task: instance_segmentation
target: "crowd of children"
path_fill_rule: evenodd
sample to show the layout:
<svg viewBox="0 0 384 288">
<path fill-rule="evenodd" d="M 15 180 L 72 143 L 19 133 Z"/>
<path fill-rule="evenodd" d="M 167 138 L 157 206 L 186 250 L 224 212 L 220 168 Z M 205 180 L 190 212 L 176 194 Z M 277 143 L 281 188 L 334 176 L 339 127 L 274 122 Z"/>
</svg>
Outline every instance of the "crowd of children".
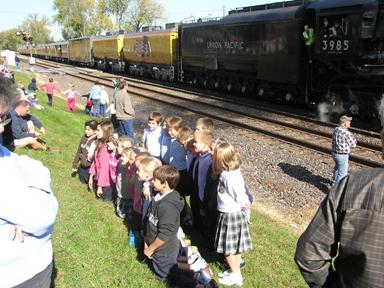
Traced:
<svg viewBox="0 0 384 288">
<path fill-rule="evenodd" d="M 187 246 L 181 226 L 187 231 L 192 227 L 206 239 L 209 248 L 224 256 L 229 269 L 219 274 L 219 283 L 229 286 L 241 286 L 243 282 L 240 268 L 244 263 L 241 257 L 242 253 L 252 248 L 252 244 L 248 228 L 252 198 L 246 187 L 240 171 L 240 163 L 233 146 L 224 139 L 214 139 L 214 128 L 212 120 L 208 118 L 199 118 L 194 129 L 184 125 L 181 117 L 168 117 L 164 119 L 159 112 L 151 112 L 148 118 L 147 127 L 143 132 L 141 146 L 134 146 L 133 140 L 116 134 L 111 121 L 105 120 L 98 123 L 93 120 L 85 122 L 85 132 L 80 142 L 72 167 L 72 173 L 78 172 L 81 183 L 87 183 L 90 190 L 95 192 L 95 196 L 105 201 L 113 201 L 116 215 L 124 219 L 129 231 L 129 245 L 138 249 L 149 259 L 156 274 L 161 281 L 167 281 L 179 287 L 218 287 L 212 277 L 212 272 L 196 248 Z M 186 200 L 190 197 L 190 208 Z"/>
</svg>

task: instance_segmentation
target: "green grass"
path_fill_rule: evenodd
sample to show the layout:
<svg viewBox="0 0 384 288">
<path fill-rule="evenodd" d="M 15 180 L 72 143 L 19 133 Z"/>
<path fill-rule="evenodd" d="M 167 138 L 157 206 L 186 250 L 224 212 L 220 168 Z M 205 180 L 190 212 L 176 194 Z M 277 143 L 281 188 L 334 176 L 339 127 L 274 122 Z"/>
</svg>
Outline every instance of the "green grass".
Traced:
<svg viewBox="0 0 384 288">
<path fill-rule="evenodd" d="M 45 93 L 38 92 L 39 102 L 45 106 L 45 110 L 32 110 L 32 114 L 40 119 L 47 131 L 45 139 L 53 149 L 52 153 L 41 152 L 24 149 L 18 149 L 14 152 L 27 155 L 40 160 L 50 169 L 51 173 L 53 190 L 59 202 L 60 207 L 52 239 L 54 248 L 56 274 L 55 283 L 56 287 L 166 287 L 159 283 L 148 267 L 145 261 L 137 259 L 137 252 L 128 246 L 128 237 L 126 228 L 122 221 L 115 216 L 112 204 L 97 200 L 77 179 L 71 177 L 71 164 L 79 141 L 83 133 L 83 123 L 89 118 L 80 111 L 69 113 L 65 111 L 65 100 L 55 99 L 55 106 L 49 109 L 45 103 L 47 102 Z M 287 228 L 264 215 L 254 212 L 252 217 L 251 232 L 254 249 L 243 256 L 247 264 L 243 271 L 245 282 L 244 287 L 306 287 L 293 260 L 294 252 L 297 236 Z M 31 77 L 30 74 L 16 72 L 16 81 L 23 80 L 27 85 Z M 220 270 L 218 265 L 210 263 L 216 276 Z"/>
</svg>

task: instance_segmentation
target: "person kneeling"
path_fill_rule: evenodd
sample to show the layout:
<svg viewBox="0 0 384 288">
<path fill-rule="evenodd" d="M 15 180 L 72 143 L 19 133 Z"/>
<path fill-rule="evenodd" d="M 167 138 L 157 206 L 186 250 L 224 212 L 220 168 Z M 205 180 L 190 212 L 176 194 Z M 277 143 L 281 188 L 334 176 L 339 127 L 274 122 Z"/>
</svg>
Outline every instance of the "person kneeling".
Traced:
<svg viewBox="0 0 384 288">
<path fill-rule="evenodd" d="M 9 113 L 11 119 L 11 123 L 6 130 L 9 130 L 4 134 L 8 135 L 8 142 L 5 141 L 6 144 L 11 144 L 13 140 L 14 147 L 24 147 L 28 146 L 36 150 L 47 150 L 46 144 L 45 146 L 42 140 L 38 139 L 38 137 L 45 134 L 45 130 L 41 123 L 38 119 L 33 116 L 29 114 L 30 110 L 30 103 L 25 100 L 20 100 L 16 105 L 15 109 Z"/>
</svg>

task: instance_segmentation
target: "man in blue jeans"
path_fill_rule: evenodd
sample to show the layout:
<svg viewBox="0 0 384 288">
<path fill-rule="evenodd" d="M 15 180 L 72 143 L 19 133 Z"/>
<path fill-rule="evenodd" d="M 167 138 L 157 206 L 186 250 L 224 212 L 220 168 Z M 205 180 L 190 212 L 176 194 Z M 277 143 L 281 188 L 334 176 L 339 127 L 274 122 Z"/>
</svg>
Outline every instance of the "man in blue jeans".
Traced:
<svg viewBox="0 0 384 288">
<path fill-rule="evenodd" d="M 351 126 L 352 117 L 348 117 L 344 115 L 340 118 L 339 123 L 340 125 L 334 129 L 332 139 L 332 157 L 335 163 L 333 171 L 333 180 L 332 178 L 333 185 L 348 174 L 348 161 L 350 152 L 352 148 L 356 147 L 357 142 L 355 136 L 347 129 Z"/>
<path fill-rule="evenodd" d="M 119 124 L 118 131 L 119 134 L 125 135 L 134 140 L 134 144 L 137 144 L 138 142 L 134 135 L 134 123 L 135 111 L 132 104 L 131 97 L 127 91 L 128 86 L 125 80 L 120 80 L 119 85 L 119 89 L 117 93 L 114 100 L 115 102 L 116 118 Z"/>
</svg>

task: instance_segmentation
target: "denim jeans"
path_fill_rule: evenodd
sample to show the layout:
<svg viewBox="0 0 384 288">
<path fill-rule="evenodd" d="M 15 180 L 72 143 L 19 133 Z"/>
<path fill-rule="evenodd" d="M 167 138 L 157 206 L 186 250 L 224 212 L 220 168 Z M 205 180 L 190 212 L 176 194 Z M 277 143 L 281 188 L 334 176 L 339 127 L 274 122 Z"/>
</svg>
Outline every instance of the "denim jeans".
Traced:
<svg viewBox="0 0 384 288">
<path fill-rule="evenodd" d="M 335 165 L 333 171 L 333 184 L 337 183 L 340 180 L 347 175 L 348 171 L 348 163 L 349 155 L 347 154 L 332 154 L 332 157 L 335 163 Z"/>
<path fill-rule="evenodd" d="M 119 126 L 118 133 L 124 135 L 125 135 L 134 140 L 134 144 L 138 144 L 138 140 L 135 138 L 134 133 L 134 119 L 131 119 L 127 120 L 118 120 L 119 122 Z"/>
<path fill-rule="evenodd" d="M 92 103 L 93 103 L 92 109 L 91 116 L 98 117 L 100 117 L 100 100 L 98 99 L 92 99 Z"/>
<path fill-rule="evenodd" d="M 106 116 L 106 111 L 107 105 L 103 104 L 100 104 L 100 112 L 99 110 L 100 116 L 101 118 L 105 118 Z"/>
</svg>

